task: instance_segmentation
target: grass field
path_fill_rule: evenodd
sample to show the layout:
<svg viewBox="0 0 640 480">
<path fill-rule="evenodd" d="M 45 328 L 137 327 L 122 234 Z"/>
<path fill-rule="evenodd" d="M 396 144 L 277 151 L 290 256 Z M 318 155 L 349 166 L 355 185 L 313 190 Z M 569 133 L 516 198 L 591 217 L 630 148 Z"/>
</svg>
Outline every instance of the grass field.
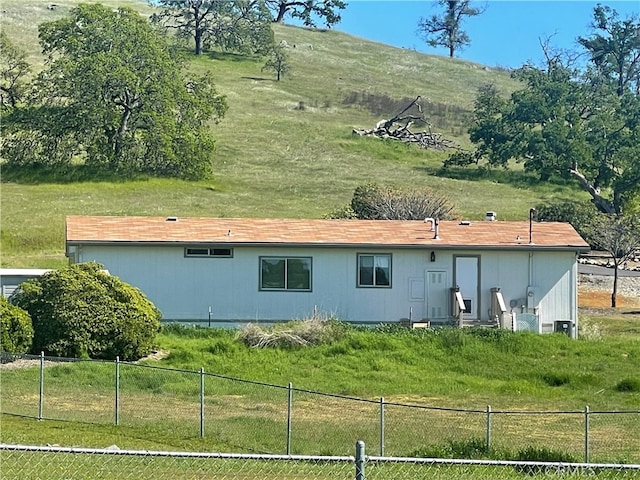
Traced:
<svg viewBox="0 0 640 480">
<path fill-rule="evenodd" d="M 593 460 L 639 462 L 640 442 L 638 435 L 640 390 L 632 388 L 640 383 L 640 325 L 635 317 L 583 318 L 583 323 L 600 323 L 600 337 L 575 341 L 560 335 L 541 336 L 525 333 L 462 331 L 454 329 L 430 331 L 346 329 L 332 344 L 293 349 L 252 349 L 236 340 L 234 331 L 213 329 L 168 329 L 158 340 L 164 359 L 145 362 L 152 368 L 123 364 L 120 371 L 120 427 L 114 427 L 114 365 L 89 363 L 53 364 L 45 369 L 45 418 L 65 420 L 41 422 L 3 414 L 0 441 L 10 443 L 103 447 L 113 444 L 130 449 L 233 451 L 283 453 L 286 446 L 288 381 L 294 383 L 291 453 L 350 454 L 356 437 L 376 446 L 379 442 L 379 398 L 385 398 L 385 449 L 388 455 L 409 455 L 418 449 L 441 447 L 450 441 L 486 438 L 486 406 L 492 407 L 492 436 L 495 446 L 513 452 L 531 445 L 565 451 L 579 458 L 584 448 L 584 407 L 592 410 L 590 439 Z M 37 418 L 38 366 L 27 369 L 2 369 L 3 411 Z M 200 367 L 206 372 L 226 377 L 206 376 L 205 437 L 200 439 Z M 625 415 L 596 413 L 627 410 L 637 413 Z M 406 405 L 451 408 L 455 410 L 413 408 Z M 353 397 L 326 396 L 314 391 Z M 237 382 L 227 377 L 242 378 L 251 382 Z"/>
</svg>

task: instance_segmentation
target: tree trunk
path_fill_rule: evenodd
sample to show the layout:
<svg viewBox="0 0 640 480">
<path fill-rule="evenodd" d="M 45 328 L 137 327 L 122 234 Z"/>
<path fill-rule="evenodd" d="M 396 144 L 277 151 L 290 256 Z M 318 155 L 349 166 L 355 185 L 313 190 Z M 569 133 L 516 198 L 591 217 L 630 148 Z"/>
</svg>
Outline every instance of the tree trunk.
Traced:
<svg viewBox="0 0 640 480">
<path fill-rule="evenodd" d="M 199 56 L 202 52 L 202 40 L 203 32 L 201 29 L 197 29 L 196 28 L 194 37 L 195 43 L 195 54 Z"/>
<path fill-rule="evenodd" d="M 615 214 L 617 213 L 614 205 L 606 199 L 601 196 L 596 188 L 592 185 L 589 182 L 584 175 L 577 170 L 577 168 L 569 169 L 569 173 L 577 179 L 582 186 L 591 196 L 594 204 L 598 210 L 604 213 L 609 214 Z"/>
<path fill-rule="evenodd" d="M 611 297 L 611 306 L 612 308 L 616 308 L 617 304 L 617 294 L 618 272 L 618 263 L 615 257 L 614 258 L 614 274 L 613 287 Z"/>
<path fill-rule="evenodd" d="M 276 18 L 275 21 L 277 23 L 281 23 L 283 22 L 286 11 L 286 3 L 282 0 L 279 5 L 278 13 Z"/>
</svg>

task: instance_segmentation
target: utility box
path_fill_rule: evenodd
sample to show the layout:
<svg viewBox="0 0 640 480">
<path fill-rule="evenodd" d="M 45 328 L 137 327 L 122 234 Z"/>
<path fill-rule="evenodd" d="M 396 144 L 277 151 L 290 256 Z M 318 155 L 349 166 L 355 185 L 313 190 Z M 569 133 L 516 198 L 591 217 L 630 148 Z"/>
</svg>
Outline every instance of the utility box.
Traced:
<svg viewBox="0 0 640 480">
<path fill-rule="evenodd" d="M 571 321 L 565 320 L 567 321 L 555 321 L 555 325 L 554 332 L 559 333 L 563 333 L 569 336 L 569 337 L 573 337 L 573 324 Z"/>
</svg>

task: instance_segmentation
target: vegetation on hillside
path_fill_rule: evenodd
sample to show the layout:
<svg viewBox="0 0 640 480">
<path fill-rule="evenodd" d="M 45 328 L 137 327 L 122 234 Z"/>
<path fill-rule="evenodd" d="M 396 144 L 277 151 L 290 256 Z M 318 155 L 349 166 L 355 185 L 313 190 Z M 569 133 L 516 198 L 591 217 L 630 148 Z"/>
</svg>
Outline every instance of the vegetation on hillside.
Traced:
<svg viewBox="0 0 640 480">
<path fill-rule="evenodd" d="M 476 100 L 473 123 L 469 130 L 470 138 L 478 148 L 472 154 L 455 156 L 458 163 L 476 164 L 485 160 L 489 166 L 507 168 L 512 160 L 523 163 L 525 171 L 538 174 L 542 183 L 554 176 L 574 180 L 588 194 L 599 211 L 608 214 L 639 214 L 634 209 L 640 198 L 640 126 L 640 19 L 636 14 L 621 20 L 613 9 L 599 5 L 594 8 L 593 34 L 578 39 L 590 61 L 582 69 L 570 59 L 545 47 L 546 64 L 543 68 L 525 65 L 513 73 L 524 85 L 505 99 L 493 85 L 482 87 Z"/>
<path fill-rule="evenodd" d="M 93 176 L 104 170 L 122 177 L 132 173 L 189 178 L 202 178 L 210 174 L 213 143 L 205 125 L 222 117 L 226 108 L 224 98 L 217 93 L 209 75 L 184 79 L 178 59 L 171 51 L 166 41 L 153 30 L 146 19 L 130 9 L 111 10 L 99 4 L 80 4 L 68 17 L 39 25 L 41 48 L 49 62 L 27 89 L 15 82 L 8 87 L 8 96 L 12 101 L 1 106 L 3 117 L 0 155 L 5 159 L 4 169 L 30 168 L 64 170 L 73 164 L 82 163 Z"/>
</svg>

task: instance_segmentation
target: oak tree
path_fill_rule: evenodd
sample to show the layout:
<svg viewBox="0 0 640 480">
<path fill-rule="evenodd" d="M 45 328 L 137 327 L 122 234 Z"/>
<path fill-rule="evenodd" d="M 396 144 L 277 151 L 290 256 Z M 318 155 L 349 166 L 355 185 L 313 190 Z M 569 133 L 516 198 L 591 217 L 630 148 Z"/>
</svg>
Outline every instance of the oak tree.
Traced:
<svg viewBox="0 0 640 480">
<path fill-rule="evenodd" d="M 637 22 L 636 37 L 616 36 L 607 51 L 624 52 L 625 59 L 620 59 L 618 54 L 608 56 L 595 55 L 595 45 L 602 45 L 600 41 L 586 42 L 593 50 L 587 69 L 576 69 L 557 55 L 546 55 L 546 66 L 538 67 L 527 64 L 514 72 L 514 77 L 521 81 L 522 87 L 505 100 L 494 87 L 485 87 L 479 91 L 474 111 L 474 120 L 468 132 L 477 149 L 470 157 L 477 162 L 484 159 L 491 165 L 508 167 L 510 160 L 522 162 L 526 171 L 536 172 L 544 182 L 554 176 L 576 180 L 579 186 L 589 194 L 599 211 L 609 214 L 617 214 L 637 203 L 640 193 L 640 107 L 640 100 L 633 74 L 636 63 L 636 50 L 625 47 L 640 37 L 640 26 Z M 623 29 L 622 24 L 610 25 L 611 32 Z M 626 65 L 625 74 L 619 77 L 620 65 Z M 608 21 L 616 18 L 612 13 Z M 596 7 L 596 19 L 600 11 Z"/>
<path fill-rule="evenodd" d="M 265 53 L 273 43 L 273 34 L 271 28 L 272 15 L 264 2 L 256 0 L 231 0 L 227 1 L 211 0 L 159 0 L 153 3 L 161 8 L 160 12 L 153 14 L 151 20 L 169 30 L 174 30 L 179 38 L 193 40 L 195 54 L 199 55 L 209 48 L 218 47 L 224 50 L 245 53 Z"/>
<path fill-rule="evenodd" d="M 318 21 L 322 21 L 327 27 L 331 27 L 341 21 L 341 17 L 338 11 L 345 9 L 347 5 L 344 1 L 340 0 L 266 0 L 266 3 L 274 14 L 274 22 L 279 23 L 283 22 L 287 15 L 295 19 L 301 20 L 304 26 L 313 27 L 317 26 Z"/>
<path fill-rule="evenodd" d="M 104 170 L 126 174 L 140 173 L 187 178 L 200 178 L 210 173 L 214 143 L 206 123 L 222 118 L 226 109 L 225 99 L 216 92 L 209 74 L 195 78 L 184 78 L 181 63 L 172 53 L 164 38 L 155 31 L 146 19 L 133 10 L 122 8 L 114 11 L 99 4 L 82 4 L 71 10 L 71 16 L 39 25 L 39 38 L 46 60 L 46 67 L 33 83 L 33 92 L 27 104 L 14 110 L 3 121 L 2 153 L 9 165 L 57 166 L 82 163 L 92 171 Z"/>
<path fill-rule="evenodd" d="M 0 31 L 0 107 L 7 107 L 14 108 L 23 98 L 26 93 L 26 81 L 31 71 L 31 67 L 26 60 L 26 52 L 21 49 L 12 42 L 4 31 Z"/>
<path fill-rule="evenodd" d="M 443 47 L 447 49 L 449 53 L 449 57 L 453 58 L 456 52 L 470 44 L 470 39 L 468 35 L 462 28 L 462 24 L 466 17 L 471 17 L 479 15 L 484 12 L 484 8 L 471 7 L 471 0 L 437 0 L 434 4 L 444 8 L 444 12 L 439 15 L 435 14 L 429 17 L 421 17 L 418 23 L 418 34 L 425 40 L 427 44 L 433 47 Z"/>
</svg>

